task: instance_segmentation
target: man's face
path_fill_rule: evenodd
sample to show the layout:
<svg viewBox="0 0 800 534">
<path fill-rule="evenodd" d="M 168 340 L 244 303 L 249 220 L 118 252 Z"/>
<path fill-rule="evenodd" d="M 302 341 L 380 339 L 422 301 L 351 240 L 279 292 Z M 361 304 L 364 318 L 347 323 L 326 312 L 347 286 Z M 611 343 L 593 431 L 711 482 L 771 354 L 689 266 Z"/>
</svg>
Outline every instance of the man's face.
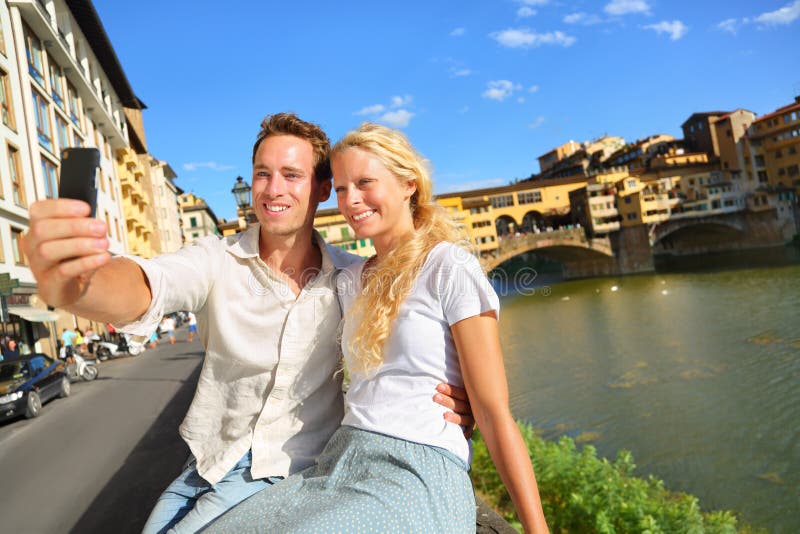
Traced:
<svg viewBox="0 0 800 534">
<path fill-rule="evenodd" d="M 291 135 L 269 136 L 261 142 L 255 156 L 252 181 L 253 207 L 259 221 L 266 234 L 285 237 L 291 236 L 304 229 L 311 229 L 315 212 L 319 202 L 326 200 L 330 193 L 331 185 L 329 181 L 319 183 L 313 175 L 313 148 L 310 142 Z"/>
</svg>

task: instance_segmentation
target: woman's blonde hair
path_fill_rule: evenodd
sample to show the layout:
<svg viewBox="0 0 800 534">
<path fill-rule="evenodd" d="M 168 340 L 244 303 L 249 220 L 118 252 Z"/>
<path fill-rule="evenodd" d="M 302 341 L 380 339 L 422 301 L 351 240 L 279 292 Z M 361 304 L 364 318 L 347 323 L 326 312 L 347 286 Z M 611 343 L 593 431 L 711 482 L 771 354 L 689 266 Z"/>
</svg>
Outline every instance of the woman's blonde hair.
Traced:
<svg viewBox="0 0 800 534">
<path fill-rule="evenodd" d="M 413 181 L 417 189 L 409 201 L 415 230 L 397 246 L 378 260 L 348 316 L 347 321 L 356 321 L 357 326 L 348 348 L 354 355 L 353 371 L 369 372 L 377 369 L 383 363 L 383 350 L 402 303 L 410 292 L 429 253 L 434 246 L 442 241 L 457 242 L 463 237 L 455 223 L 433 199 L 430 171 L 426 161 L 414 148 L 402 132 L 365 121 L 359 128 L 348 133 L 336 143 L 331 152 L 331 159 L 352 148 L 363 150 L 375 157 L 402 183 Z"/>
</svg>

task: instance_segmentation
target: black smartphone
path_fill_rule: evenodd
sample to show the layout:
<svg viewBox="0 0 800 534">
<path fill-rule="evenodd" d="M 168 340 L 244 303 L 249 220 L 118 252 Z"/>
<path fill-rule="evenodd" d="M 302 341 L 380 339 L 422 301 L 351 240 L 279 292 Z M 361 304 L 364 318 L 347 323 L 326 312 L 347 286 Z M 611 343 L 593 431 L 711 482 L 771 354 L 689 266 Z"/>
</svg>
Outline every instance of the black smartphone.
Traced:
<svg viewBox="0 0 800 534">
<path fill-rule="evenodd" d="M 75 147 L 64 149 L 61 155 L 61 163 L 59 181 L 59 198 L 70 198 L 85 201 L 91 206 L 91 217 L 95 217 L 97 200 L 96 171 L 100 162 L 100 151 L 96 148 Z"/>
</svg>

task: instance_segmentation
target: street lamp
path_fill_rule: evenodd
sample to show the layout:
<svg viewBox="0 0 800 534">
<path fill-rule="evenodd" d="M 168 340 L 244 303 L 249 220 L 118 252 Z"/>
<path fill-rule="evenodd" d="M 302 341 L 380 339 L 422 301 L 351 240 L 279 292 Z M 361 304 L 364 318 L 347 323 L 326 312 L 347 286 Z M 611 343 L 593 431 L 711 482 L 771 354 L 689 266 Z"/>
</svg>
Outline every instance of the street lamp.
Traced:
<svg viewBox="0 0 800 534">
<path fill-rule="evenodd" d="M 238 176 L 235 184 L 231 192 L 233 193 L 238 208 L 243 211 L 251 206 L 251 187 L 245 182 L 241 176 Z"/>
<path fill-rule="evenodd" d="M 241 231 L 245 230 L 250 223 L 256 222 L 256 218 L 251 203 L 251 188 L 244 180 L 241 176 L 238 176 L 232 190 L 238 209 L 239 227 Z"/>
</svg>

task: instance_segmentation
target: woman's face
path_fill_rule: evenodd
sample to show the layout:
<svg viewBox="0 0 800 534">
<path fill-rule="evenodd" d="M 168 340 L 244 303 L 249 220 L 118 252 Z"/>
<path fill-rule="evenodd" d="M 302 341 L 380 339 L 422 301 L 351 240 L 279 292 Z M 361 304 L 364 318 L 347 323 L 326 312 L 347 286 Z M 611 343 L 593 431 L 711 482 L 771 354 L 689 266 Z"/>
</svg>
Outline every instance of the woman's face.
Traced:
<svg viewBox="0 0 800 534">
<path fill-rule="evenodd" d="M 383 254 L 395 246 L 400 238 L 413 231 L 413 220 L 409 205 L 411 196 L 417 190 L 413 182 L 402 182 L 386 168 L 380 160 L 369 152 L 359 148 L 351 148 L 334 156 L 331 161 L 334 179 L 334 184 L 339 210 L 345 217 L 359 239 L 371 238 L 379 255 Z"/>
</svg>

